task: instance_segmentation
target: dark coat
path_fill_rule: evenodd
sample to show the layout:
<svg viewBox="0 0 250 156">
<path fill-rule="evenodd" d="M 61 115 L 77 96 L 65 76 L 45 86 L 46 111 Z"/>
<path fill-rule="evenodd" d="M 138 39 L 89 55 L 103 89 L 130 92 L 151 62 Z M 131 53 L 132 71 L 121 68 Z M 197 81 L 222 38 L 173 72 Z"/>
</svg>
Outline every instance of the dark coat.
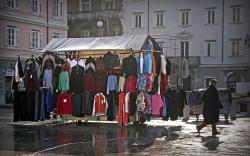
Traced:
<svg viewBox="0 0 250 156">
<path fill-rule="evenodd" d="M 219 97 L 218 92 L 215 86 L 213 85 L 212 85 L 204 92 L 203 96 L 204 106 L 203 110 L 204 122 L 208 123 L 206 124 L 211 124 L 215 123 L 219 121 L 219 108 L 223 107 L 222 106 Z"/>
</svg>

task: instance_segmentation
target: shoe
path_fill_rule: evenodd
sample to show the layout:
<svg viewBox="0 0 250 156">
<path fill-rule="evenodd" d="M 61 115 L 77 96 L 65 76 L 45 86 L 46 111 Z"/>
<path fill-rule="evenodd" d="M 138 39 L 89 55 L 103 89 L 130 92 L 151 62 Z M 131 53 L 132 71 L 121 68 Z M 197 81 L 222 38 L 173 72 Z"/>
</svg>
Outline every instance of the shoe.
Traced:
<svg viewBox="0 0 250 156">
<path fill-rule="evenodd" d="M 197 131 L 199 134 L 200 136 L 200 132 L 201 128 L 198 126 L 196 126 Z"/>
<path fill-rule="evenodd" d="M 211 135 L 215 136 L 221 133 L 217 131 L 211 133 L 213 134 Z"/>
</svg>

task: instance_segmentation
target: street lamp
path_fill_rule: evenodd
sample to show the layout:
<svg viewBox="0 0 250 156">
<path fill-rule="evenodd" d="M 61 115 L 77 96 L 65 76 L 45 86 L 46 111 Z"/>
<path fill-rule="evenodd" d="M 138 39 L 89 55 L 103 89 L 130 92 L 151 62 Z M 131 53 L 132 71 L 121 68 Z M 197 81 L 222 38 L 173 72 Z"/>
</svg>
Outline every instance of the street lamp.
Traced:
<svg viewBox="0 0 250 156">
<path fill-rule="evenodd" d="M 101 28 L 103 25 L 103 21 L 97 21 L 97 36 L 99 36 L 99 30 L 98 32 L 99 28 Z"/>
</svg>

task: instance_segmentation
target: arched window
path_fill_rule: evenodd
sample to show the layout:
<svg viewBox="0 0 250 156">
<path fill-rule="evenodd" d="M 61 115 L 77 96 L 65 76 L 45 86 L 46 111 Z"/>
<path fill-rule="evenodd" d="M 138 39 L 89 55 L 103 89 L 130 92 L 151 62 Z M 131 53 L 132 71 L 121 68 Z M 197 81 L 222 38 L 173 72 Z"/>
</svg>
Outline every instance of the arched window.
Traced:
<svg viewBox="0 0 250 156">
<path fill-rule="evenodd" d="M 232 73 L 229 77 L 228 75 L 227 82 L 227 86 L 228 88 L 232 88 L 235 89 L 236 87 L 236 83 L 241 81 L 241 79 L 240 75 L 239 75 L 236 73 Z"/>
</svg>

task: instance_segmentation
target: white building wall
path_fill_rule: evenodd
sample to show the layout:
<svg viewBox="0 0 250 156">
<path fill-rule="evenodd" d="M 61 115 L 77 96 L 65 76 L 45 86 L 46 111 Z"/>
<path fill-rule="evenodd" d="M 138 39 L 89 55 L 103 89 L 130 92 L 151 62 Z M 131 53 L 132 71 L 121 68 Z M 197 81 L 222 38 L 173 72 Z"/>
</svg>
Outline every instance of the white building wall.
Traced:
<svg viewBox="0 0 250 156">
<path fill-rule="evenodd" d="M 250 12 L 250 0 L 173 0 L 125 0 L 123 3 L 123 24 L 124 34 L 143 34 L 143 33 L 152 35 L 160 44 L 164 43 L 163 47 L 167 48 L 166 56 L 180 56 L 180 42 L 181 38 L 175 37 L 180 35 L 184 32 L 189 35 L 188 42 L 189 40 L 189 56 L 200 56 L 200 64 L 198 69 L 192 69 L 194 75 L 191 75 L 192 81 L 199 83 L 192 86 L 195 88 L 199 88 L 204 86 L 205 77 L 215 77 L 221 81 L 218 86 L 225 87 L 226 83 L 223 81 L 229 72 L 238 72 L 243 77 L 242 73 L 249 73 L 250 61 L 250 47 L 244 44 L 246 34 L 250 34 L 250 22 L 249 18 Z M 143 12 L 144 18 L 143 25 L 145 26 L 141 29 L 132 29 L 133 23 L 131 19 L 134 12 Z M 215 56 L 205 56 L 205 40 L 216 40 L 215 52 Z M 190 26 L 184 27 L 180 25 L 181 21 L 180 9 L 188 9 L 190 13 Z M 232 24 L 232 6 L 240 6 L 241 8 L 240 14 L 241 22 L 240 24 Z M 231 56 L 232 50 L 231 39 L 241 39 L 240 48 L 240 56 Z M 155 27 L 155 19 L 156 21 L 155 11 L 164 11 L 164 26 L 160 28 Z M 207 9 L 214 8 L 215 10 L 215 24 L 207 24 Z M 223 14 L 223 1 L 224 1 L 224 38 L 222 38 Z M 148 1 L 149 1 L 149 33 L 147 30 Z M 250 76 L 244 74 L 247 81 Z M 223 53 L 222 50 L 222 45 L 223 47 Z"/>
</svg>

